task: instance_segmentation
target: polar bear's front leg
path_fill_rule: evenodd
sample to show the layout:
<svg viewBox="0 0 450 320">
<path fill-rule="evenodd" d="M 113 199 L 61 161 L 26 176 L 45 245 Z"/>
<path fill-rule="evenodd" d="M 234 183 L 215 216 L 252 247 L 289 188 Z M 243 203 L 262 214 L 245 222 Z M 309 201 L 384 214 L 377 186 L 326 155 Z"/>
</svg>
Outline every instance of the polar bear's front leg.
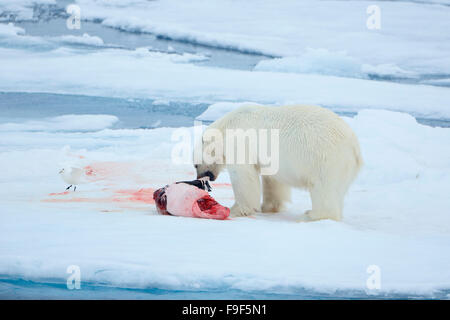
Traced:
<svg viewBox="0 0 450 320">
<path fill-rule="evenodd" d="M 236 217 L 241 216 L 246 216 L 251 215 L 260 210 L 261 206 L 260 202 L 261 200 L 261 190 L 259 173 L 254 165 L 232 165 L 228 167 L 229 173 L 235 198 L 235 203 L 231 209 L 231 215 Z"/>
</svg>

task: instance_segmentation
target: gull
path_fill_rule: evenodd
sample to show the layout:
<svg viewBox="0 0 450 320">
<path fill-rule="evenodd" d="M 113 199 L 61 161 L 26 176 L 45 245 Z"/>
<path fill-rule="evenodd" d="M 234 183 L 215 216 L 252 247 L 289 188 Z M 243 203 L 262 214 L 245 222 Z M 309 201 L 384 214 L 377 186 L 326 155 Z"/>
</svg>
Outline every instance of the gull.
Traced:
<svg viewBox="0 0 450 320">
<path fill-rule="evenodd" d="M 77 167 L 67 166 L 60 170 L 59 173 L 64 181 L 70 185 L 65 189 L 68 190 L 73 186 L 74 187 L 74 191 L 76 191 L 76 185 L 77 185 L 81 182 L 84 171 L 81 168 Z"/>
</svg>

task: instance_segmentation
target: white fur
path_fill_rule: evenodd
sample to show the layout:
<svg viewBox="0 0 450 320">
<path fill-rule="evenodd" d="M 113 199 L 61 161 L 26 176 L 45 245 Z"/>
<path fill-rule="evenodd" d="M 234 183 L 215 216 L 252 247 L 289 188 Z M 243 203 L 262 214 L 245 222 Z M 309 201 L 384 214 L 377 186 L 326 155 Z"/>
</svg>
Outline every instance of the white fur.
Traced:
<svg viewBox="0 0 450 320">
<path fill-rule="evenodd" d="M 198 165 L 197 172 L 199 177 L 209 169 L 216 177 L 224 166 L 228 169 L 230 176 L 235 197 L 235 203 L 231 210 L 232 216 L 245 216 L 261 210 L 265 212 L 277 212 L 283 209 L 283 204 L 290 199 L 290 187 L 294 187 L 306 189 L 310 192 L 312 203 L 312 210 L 308 211 L 300 220 L 305 221 L 325 219 L 341 220 L 344 196 L 363 163 L 357 138 L 347 123 L 330 110 L 315 106 L 298 105 L 279 107 L 249 106 L 242 107 L 230 112 L 220 119 L 211 124 L 209 128 L 219 129 L 226 136 L 226 129 L 279 129 L 280 142 L 279 159 L 279 169 L 276 174 L 269 176 L 262 176 L 262 189 L 263 202 L 261 207 L 260 164 L 228 164 Z"/>
</svg>

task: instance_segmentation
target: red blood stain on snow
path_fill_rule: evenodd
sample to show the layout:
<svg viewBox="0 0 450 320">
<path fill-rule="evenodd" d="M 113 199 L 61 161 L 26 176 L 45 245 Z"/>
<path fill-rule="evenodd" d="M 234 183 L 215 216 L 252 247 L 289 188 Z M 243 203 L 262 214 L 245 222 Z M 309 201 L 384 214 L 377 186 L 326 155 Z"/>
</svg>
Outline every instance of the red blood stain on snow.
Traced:
<svg viewBox="0 0 450 320">
<path fill-rule="evenodd" d="M 92 176 L 94 175 L 94 171 L 92 167 L 90 166 L 86 166 L 85 168 L 84 166 L 85 172 L 85 174 L 88 176 Z"/>
<path fill-rule="evenodd" d="M 227 188 L 225 187 L 231 187 L 231 184 L 229 183 L 213 183 L 212 186 L 215 187 L 221 188 L 223 187 Z"/>
<path fill-rule="evenodd" d="M 69 191 L 64 191 L 66 192 L 56 193 L 49 193 L 49 196 L 65 195 L 69 194 Z"/>
<path fill-rule="evenodd" d="M 43 202 L 58 203 L 69 203 L 74 202 L 83 203 L 97 203 L 95 202 L 104 203 L 118 203 L 116 202 L 125 203 L 137 203 L 154 204 L 153 195 L 154 190 L 151 188 L 142 188 L 135 190 L 120 190 L 114 191 L 114 195 L 109 197 L 91 197 L 93 198 L 85 197 L 78 197 L 76 196 L 68 198 L 58 198 L 46 199 L 42 200 Z M 49 196 L 56 196 L 65 195 L 69 194 L 68 190 L 67 192 L 61 193 L 50 193 Z M 75 195 L 73 192 L 70 194 Z"/>
<path fill-rule="evenodd" d="M 110 178 L 117 178 L 123 176 L 129 176 L 130 163 L 121 162 L 96 162 L 84 167 L 85 173 L 89 180 L 94 181 L 104 180 Z"/>
<path fill-rule="evenodd" d="M 100 182 L 102 186 L 90 197 L 88 193 L 80 191 L 76 192 L 70 191 L 59 193 L 51 193 L 47 195 L 51 197 L 43 200 L 41 202 L 54 203 L 108 203 L 121 208 L 126 208 L 139 210 L 142 209 L 142 205 L 154 204 L 153 195 L 154 190 L 151 188 L 127 189 L 117 189 L 117 185 L 128 180 L 133 180 L 141 175 L 134 173 L 136 164 L 132 162 L 120 162 L 105 161 L 101 162 L 93 162 L 83 168 L 85 176 L 89 182 L 99 183 Z M 110 210 L 102 208 L 101 210 Z"/>
<path fill-rule="evenodd" d="M 81 202 L 88 203 L 107 202 L 112 202 L 111 198 L 96 198 L 78 197 L 74 197 L 70 198 L 61 198 L 45 199 L 41 200 L 42 202 L 57 203 L 62 203 Z"/>
<path fill-rule="evenodd" d="M 149 204 L 154 204 L 153 195 L 154 189 L 150 188 L 141 188 L 143 189 L 135 190 L 119 190 L 114 192 L 117 194 L 124 195 L 127 197 L 125 198 L 118 198 L 114 201 L 122 201 L 139 202 L 143 202 Z"/>
<path fill-rule="evenodd" d="M 68 152 L 67 155 L 73 157 L 81 159 L 85 159 L 85 157 L 81 155 L 75 154 Z"/>
</svg>

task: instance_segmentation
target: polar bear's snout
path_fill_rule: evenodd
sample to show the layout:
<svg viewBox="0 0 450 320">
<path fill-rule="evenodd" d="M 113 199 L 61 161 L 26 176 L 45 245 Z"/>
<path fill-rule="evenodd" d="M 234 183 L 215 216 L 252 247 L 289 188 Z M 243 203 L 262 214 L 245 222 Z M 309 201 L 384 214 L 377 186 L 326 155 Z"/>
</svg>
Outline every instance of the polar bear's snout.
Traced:
<svg viewBox="0 0 450 320">
<path fill-rule="evenodd" d="M 217 177 L 210 171 L 209 170 L 201 174 L 197 174 L 197 179 L 198 179 L 205 177 L 209 177 L 210 182 L 211 181 L 214 181 Z"/>
<path fill-rule="evenodd" d="M 197 173 L 197 179 L 200 179 L 208 176 L 210 181 L 215 181 L 219 173 L 220 172 L 214 172 L 217 171 L 210 168 L 209 167 L 211 166 L 203 165 L 195 165 L 195 166 Z"/>
</svg>

